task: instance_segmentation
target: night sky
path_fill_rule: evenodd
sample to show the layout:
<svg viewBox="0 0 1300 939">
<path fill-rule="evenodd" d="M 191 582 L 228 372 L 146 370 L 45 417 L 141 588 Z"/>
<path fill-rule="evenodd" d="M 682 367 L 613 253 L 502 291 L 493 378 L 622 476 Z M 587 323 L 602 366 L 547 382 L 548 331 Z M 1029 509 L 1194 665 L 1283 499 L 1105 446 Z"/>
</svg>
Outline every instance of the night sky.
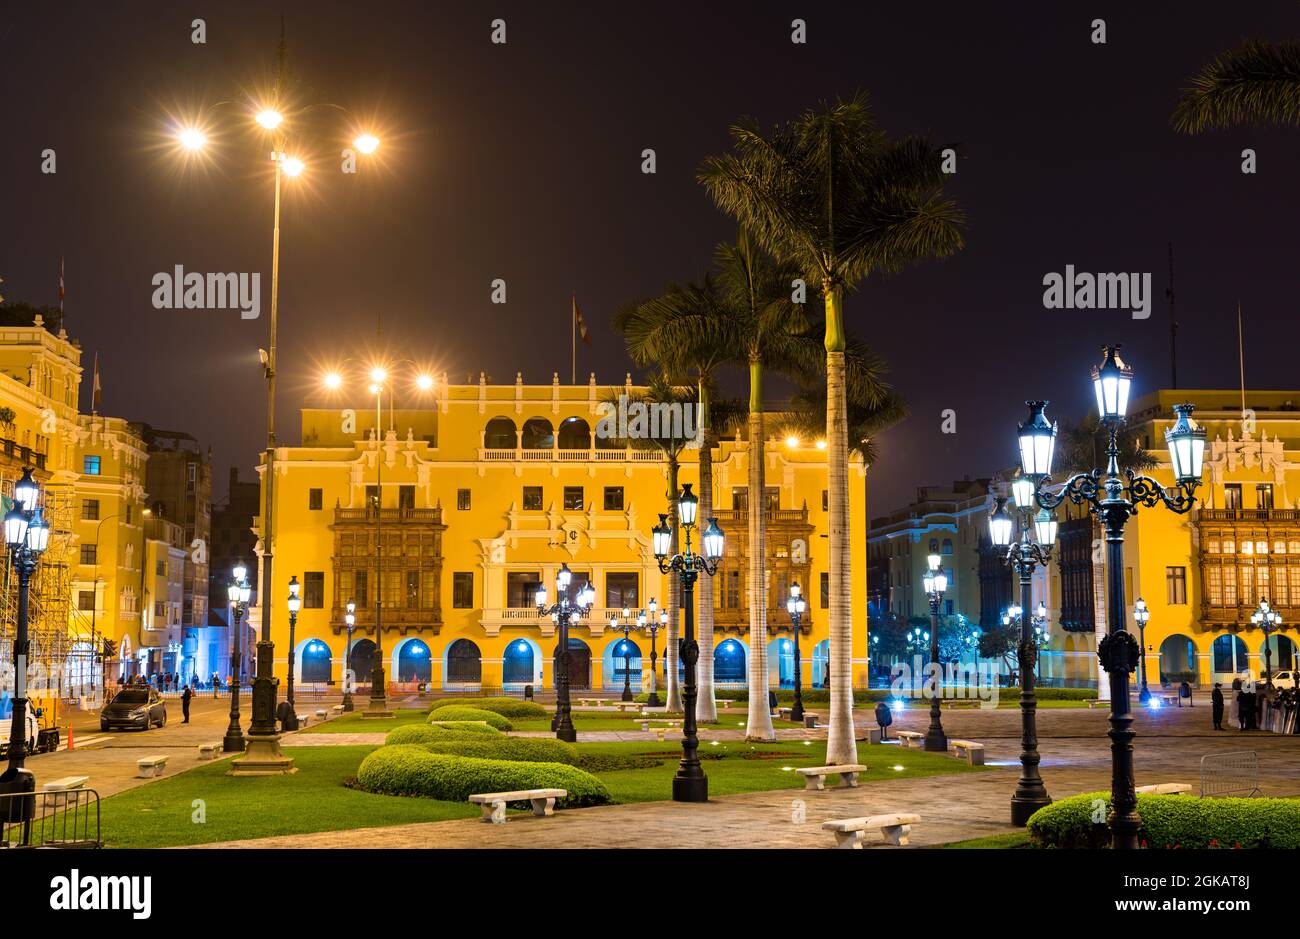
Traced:
<svg viewBox="0 0 1300 939">
<path fill-rule="evenodd" d="M 770 125 L 822 99 L 867 89 L 884 128 L 960 145 L 963 160 L 951 190 L 969 214 L 966 249 L 954 258 L 867 283 L 847 301 L 848 322 L 886 358 L 914 416 L 882 438 L 869 512 L 880 515 L 910 498 L 916 486 L 992 472 L 1014 461 L 1014 427 L 1027 396 L 1052 398 L 1056 417 L 1080 417 L 1088 403 L 1087 371 L 1103 341 L 1123 342 L 1139 393 L 1168 383 L 1167 242 L 1174 241 L 1179 315 L 1179 381 L 1184 386 L 1236 388 L 1235 303 L 1245 305 L 1248 386 L 1299 387 L 1291 369 L 1300 329 L 1294 309 L 1300 129 L 1176 135 L 1167 122 L 1179 90 L 1200 65 L 1244 38 L 1295 39 L 1300 15 L 1295 3 L 834 4 L 817 2 L 644 4 L 344 2 L 284 2 L 294 102 L 335 102 L 370 120 L 384 144 L 355 177 L 340 174 L 338 153 L 353 128 L 330 108 L 293 116 L 291 149 L 308 160 L 307 174 L 286 186 L 282 243 L 279 417 L 282 443 L 297 442 L 296 408 L 325 401 L 315 390 L 322 365 L 372 358 L 381 314 L 384 348 L 448 371 L 454 382 L 485 369 L 495 380 L 544 383 L 569 373 L 569 294 L 576 292 L 595 344 L 579 350 L 578 375 L 618 384 L 630 366 L 608 321 L 618 304 L 700 276 L 732 226 L 693 178 L 702 157 L 728 148 L 727 125 L 747 113 Z M 191 433 L 214 448 L 215 499 L 223 498 L 227 464 L 250 476 L 265 437 L 265 389 L 255 350 L 268 342 L 271 206 L 268 146 L 237 107 L 210 112 L 213 158 L 204 164 L 177 160 L 170 119 L 269 87 L 280 23 L 277 4 L 96 2 L 9 4 L 0 18 L 0 122 L 1 292 L 11 301 L 55 303 L 60 255 L 66 259 L 67 326 L 84 348 L 83 410 L 89 410 L 91 357 L 101 353 L 105 412 Z M 243 321 L 235 311 L 153 310 L 151 277 L 180 263 L 192 271 L 262 272 L 262 318 Z M 1042 277 L 1071 263 L 1081 271 L 1152 272 L 1151 318 L 1134 321 L 1128 312 L 1044 310 Z M 1242 148 L 1258 150 L 1258 174 L 1240 173 Z M 490 20 L 507 20 L 507 45 L 490 44 Z M 206 18 L 207 45 L 190 43 L 190 20 Z M 958 434 L 940 434 L 942 409 L 957 409 Z M 808 44 L 790 43 L 792 18 L 807 20 Z M 658 174 L 641 174 L 641 150 L 657 150 Z M 490 303 L 490 282 L 506 279 L 508 304 Z M 57 174 L 40 173 L 42 149 L 57 151 Z M 1107 44 L 1091 43 L 1092 19 L 1106 19 Z"/>
</svg>

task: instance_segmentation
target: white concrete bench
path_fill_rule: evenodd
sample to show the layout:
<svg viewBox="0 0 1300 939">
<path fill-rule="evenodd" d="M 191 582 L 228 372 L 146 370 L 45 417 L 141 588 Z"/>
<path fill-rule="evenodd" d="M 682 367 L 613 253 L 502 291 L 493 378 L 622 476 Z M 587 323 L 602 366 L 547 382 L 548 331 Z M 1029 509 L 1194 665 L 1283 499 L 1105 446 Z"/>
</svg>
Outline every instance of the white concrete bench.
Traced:
<svg viewBox="0 0 1300 939">
<path fill-rule="evenodd" d="M 69 800 L 67 794 L 70 791 L 83 789 L 89 780 L 89 776 L 66 776 L 44 783 L 41 788 L 45 795 L 43 801 L 43 808 L 47 809 L 58 810 L 68 805 Z"/>
<path fill-rule="evenodd" d="M 319 719 L 323 719 L 327 717 L 328 713 L 326 709 L 315 709 L 315 716 Z"/>
<path fill-rule="evenodd" d="M 954 756 L 965 759 L 971 765 L 984 765 L 984 758 L 985 746 L 977 742 L 950 738 L 948 741 L 949 747 L 953 752 Z"/>
<path fill-rule="evenodd" d="M 840 788 L 846 788 L 857 787 L 857 775 L 868 768 L 860 764 L 838 764 L 819 767 L 796 768 L 796 773 L 805 777 L 805 789 L 819 791 L 825 789 L 824 780 L 827 775 L 838 774 L 841 778 Z"/>
<path fill-rule="evenodd" d="M 533 789 L 517 791 L 469 795 L 468 801 L 482 806 L 482 821 L 503 824 L 506 820 L 505 809 L 506 803 L 526 800 L 531 802 L 534 816 L 550 816 L 554 814 L 555 799 L 567 797 L 567 789 Z"/>
<path fill-rule="evenodd" d="M 138 778 L 150 778 L 161 774 L 165 768 L 168 758 L 166 755 L 152 755 L 137 760 L 138 774 Z"/>
<path fill-rule="evenodd" d="M 914 731 L 900 731 L 896 734 L 904 747 L 911 747 L 922 748 L 924 741 L 924 734 Z"/>
<path fill-rule="evenodd" d="M 1108 700 L 1094 699 L 1086 699 L 1085 702 L 1088 708 L 1092 709 L 1100 707 L 1108 707 L 1110 703 Z"/>
<path fill-rule="evenodd" d="M 717 699 L 715 702 L 718 708 L 728 708 L 735 704 L 734 699 Z"/>
<path fill-rule="evenodd" d="M 304 727 L 308 724 L 309 720 L 309 715 L 303 714 L 296 715 L 299 727 Z"/>
<path fill-rule="evenodd" d="M 788 721 L 792 719 L 791 716 L 793 711 L 793 707 L 777 707 L 777 715 L 779 719 Z"/>
<path fill-rule="evenodd" d="M 222 751 L 223 745 L 222 740 L 198 745 L 198 759 L 201 761 L 208 761 L 215 760 Z"/>
<path fill-rule="evenodd" d="M 848 819 L 830 820 L 823 823 L 822 828 L 834 833 L 837 848 L 852 849 L 861 849 L 866 831 L 880 830 L 885 843 L 902 846 L 909 843 L 908 836 L 911 825 L 919 823 L 922 819 L 916 814 L 887 814 Z"/>
<path fill-rule="evenodd" d="M 338 704 L 333 706 L 330 710 L 336 715 L 344 713 L 344 704 Z"/>
<path fill-rule="evenodd" d="M 1193 787 L 1189 784 L 1183 783 L 1162 783 L 1137 787 L 1135 792 L 1142 794 L 1181 795 L 1191 792 Z"/>
<path fill-rule="evenodd" d="M 614 703 L 614 707 L 620 712 L 625 712 L 630 710 L 639 711 L 643 706 L 642 704 L 635 702 L 626 702 L 620 701 Z"/>
</svg>

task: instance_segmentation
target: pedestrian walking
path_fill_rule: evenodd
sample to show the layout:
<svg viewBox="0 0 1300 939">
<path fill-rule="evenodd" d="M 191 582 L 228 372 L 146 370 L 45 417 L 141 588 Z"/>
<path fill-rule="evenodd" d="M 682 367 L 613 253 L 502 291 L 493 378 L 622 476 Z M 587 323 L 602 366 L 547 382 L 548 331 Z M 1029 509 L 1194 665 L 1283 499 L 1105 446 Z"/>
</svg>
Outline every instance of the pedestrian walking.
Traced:
<svg viewBox="0 0 1300 939">
<path fill-rule="evenodd" d="M 181 699 L 183 718 L 183 723 L 189 723 L 190 713 L 190 704 L 192 696 L 191 688 L 187 685 L 182 694 Z"/>
<path fill-rule="evenodd" d="M 212 675 L 212 690 L 214 698 L 218 697 L 219 689 L 219 677 L 218 673 L 214 671 Z"/>
<path fill-rule="evenodd" d="M 1242 683 L 1240 678 L 1234 678 L 1231 687 L 1231 691 L 1229 705 L 1229 719 L 1231 723 L 1236 723 L 1239 730 L 1244 730 L 1244 717 L 1242 713 Z"/>
<path fill-rule="evenodd" d="M 1213 729 L 1218 730 L 1223 730 L 1222 722 L 1224 714 L 1224 697 L 1221 688 L 1221 683 L 1216 682 L 1213 687 L 1212 696 L 1212 709 Z"/>
</svg>

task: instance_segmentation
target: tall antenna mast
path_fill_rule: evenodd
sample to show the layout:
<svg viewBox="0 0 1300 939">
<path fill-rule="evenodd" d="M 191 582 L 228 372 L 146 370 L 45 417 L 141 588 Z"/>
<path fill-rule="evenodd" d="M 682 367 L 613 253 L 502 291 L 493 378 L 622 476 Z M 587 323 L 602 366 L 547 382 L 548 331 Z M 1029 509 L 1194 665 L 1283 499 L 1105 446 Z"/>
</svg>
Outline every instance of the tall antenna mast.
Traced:
<svg viewBox="0 0 1300 939">
<path fill-rule="evenodd" d="M 1244 340 L 1242 318 L 1242 311 L 1241 302 L 1238 301 L 1237 317 L 1238 321 L 1239 361 L 1240 380 L 1241 390 L 1241 407 L 1244 420 L 1246 409 L 1246 399 L 1244 373 Z"/>
<path fill-rule="evenodd" d="M 1172 242 L 1168 242 L 1169 283 L 1166 292 L 1169 305 L 1170 325 L 1170 343 L 1171 389 L 1178 388 L 1176 350 L 1176 337 L 1178 326 L 1176 318 L 1176 299 L 1174 275 Z"/>
</svg>

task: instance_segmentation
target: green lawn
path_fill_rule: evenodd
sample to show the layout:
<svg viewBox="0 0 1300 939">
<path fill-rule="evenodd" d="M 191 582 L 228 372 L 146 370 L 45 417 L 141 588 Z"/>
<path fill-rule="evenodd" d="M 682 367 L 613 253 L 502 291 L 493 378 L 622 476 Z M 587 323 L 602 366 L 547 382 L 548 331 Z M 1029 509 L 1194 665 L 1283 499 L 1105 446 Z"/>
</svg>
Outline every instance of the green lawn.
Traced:
<svg viewBox="0 0 1300 939">
<path fill-rule="evenodd" d="M 239 839 L 478 816 L 477 805 L 377 795 L 347 788 L 342 783 L 353 776 L 359 763 L 374 747 L 364 746 L 286 747 L 284 752 L 293 757 L 300 772 L 287 777 L 237 778 L 225 776 L 230 761 L 222 760 L 112 796 L 101 803 L 101 833 L 107 847 L 136 848 L 188 845 Z M 195 800 L 203 800 L 204 822 L 194 821 Z"/>
<path fill-rule="evenodd" d="M 1005 849 L 1028 848 L 1032 847 L 1028 833 L 1024 831 L 1018 831 L 1004 834 L 987 836 L 974 839 L 950 843 L 941 847 L 949 849 Z"/>
<path fill-rule="evenodd" d="M 640 731 L 643 718 L 639 715 L 629 715 L 600 711 L 573 711 L 571 717 L 577 731 Z M 745 722 L 744 714 L 721 714 L 719 722 L 712 724 L 700 724 L 701 731 L 708 729 L 743 729 Z M 551 717 L 532 719 L 510 719 L 515 731 L 549 731 L 551 727 Z M 802 725 L 787 721 L 781 721 L 773 718 L 773 727 L 780 729 L 796 728 Z M 679 720 L 680 714 L 666 719 Z M 655 716 L 652 721 L 665 719 L 661 716 Z"/>
<path fill-rule="evenodd" d="M 413 723 L 425 723 L 428 717 L 427 711 L 411 709 L 395 710 L 393 718 L 376 718 L 370 719 L 362 717 L 359 711 L 336 718 L 309 725 L 300 732 L 309 734 L 320 733 L 371 733 L 388 732 L 398 727 Z"/>
</svg>

